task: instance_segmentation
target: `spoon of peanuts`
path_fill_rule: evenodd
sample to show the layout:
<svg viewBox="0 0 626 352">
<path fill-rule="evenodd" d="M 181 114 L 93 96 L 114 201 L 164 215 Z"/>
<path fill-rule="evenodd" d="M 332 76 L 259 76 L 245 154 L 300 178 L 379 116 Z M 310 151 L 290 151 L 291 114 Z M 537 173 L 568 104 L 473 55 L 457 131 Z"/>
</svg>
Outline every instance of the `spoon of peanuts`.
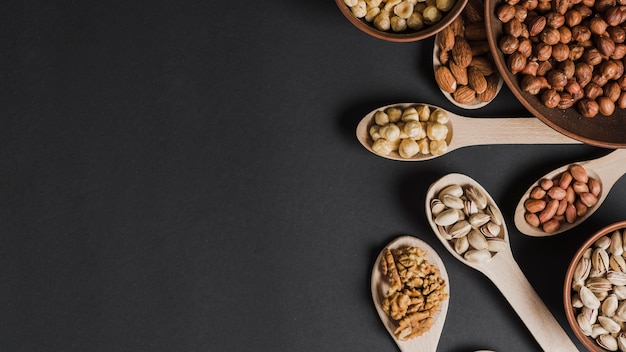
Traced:
<svg viewBox="0 0 626 352">
<path fill-rule="evenodd" d="M 425 161 L 462 147 L 478 145 L 507 144 L 576 144 L 581 143 L 556 131 L 534 117 L 520 118 L 471 118 L 458 115 L 434 105 L 421 103 L 397 103 L 377 108 L 365 115 L 356 127 L 356 137 L 366 149 L 375 154 L 389 159 L 403 161 Z"/>
<path fill-rule="evenodd" d="M 442 332 L 448 308 L 449 280 L 446 269 L 442 261 L 433 248 L 420 239 L 410 236 L 400 236 L 389 243 L 378 256 L 373 267 L 371 278 L 371 292 L 375 307 L 385 327 L 396 343 L 401 351 L 406 352 L 412 351 L 435 352 Z M 426 265 L 436 269 L 434 273 L 445 285 L 436 292 L 438 305 L 435 309 L 425 309 L 420 306 L 419 297 L 411 297 L 411 288 L 406 287 L 411 285 L 403 282 L 406 275 L 401 274 L 403 270 L 408 270 L 401 262 L 407 263 L 404 258 L 400 259 L 400 251 L 410 249 L 416 253 L 407 255 L 420 258 Z M 397 303 L 395 309 L 388 304 L 393 299 Z M 398 275 L 398 279 L 389 279 L 394 273 Z M 404 307 L 406 312 L 397 310 Z M 399 260 L 398 265 L 394 265 L 396 260 Z M 418 269 L 417 264 L 413 268 Z"/>
<path fill-rule="evenodd" d="M 429 187 L 426 197 L 426 214 L 432 229 L 447 250 L 461 262 L 481 272 L 493 282 L 517 313 L 544 351 L 559 352 L 578 350 L 530 284 L 513 257 L 510 246 L 507 228 L 501 213 L 495 201 L 479 183 L 464 174 L 451 173 L 441 178 Z"/>
<path fill-rule="evenodd" d="M 605 200 L 610 190 L 614 185 L 626 172 L 626 149 L 618 149 L 600 158 L 566 165 L 558 168 L 550 172 L 531 185 L 521 198 L 515 210 L 514 221 L 518 230 L 524 234 L 535 237 L 542 237 L 554 235 L 567 231 L 579 225 L 594 213 Z"/>
</svg>

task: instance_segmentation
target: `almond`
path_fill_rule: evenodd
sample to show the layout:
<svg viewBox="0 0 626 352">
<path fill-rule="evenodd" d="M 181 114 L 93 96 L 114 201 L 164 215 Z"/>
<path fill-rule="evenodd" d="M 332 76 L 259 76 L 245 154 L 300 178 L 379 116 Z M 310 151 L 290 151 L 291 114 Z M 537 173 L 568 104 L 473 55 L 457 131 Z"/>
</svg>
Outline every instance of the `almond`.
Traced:
<svg viewBox="0 0 626 352">
<path fill-rule="evenodd" d="M 440 50 L 446 52 L 452 49 L 454 45 L 455 37 L 455 35 L 452 27 L 450 26 L 446 26 L 442 31 L 437 34 L 437 46 L 438 44 Z"/>
<path fill-rule="evenodd" d="M 456 80 L 458 85 L 468 85 L 469 81 L 468 80 L 467 68 L 457 65 L 454 61 L 450 61 L 449 63 L 449 67 Z"/>
<path fill-rule="evenodd" d="M 468 104 L 473 102 L 476 98 L 476 93 L 471 87 L 467 86 L 459 86 L 453 94 L 453 97 L 458 103 L 463 104 Z"/>
<path fill-rule="evenodd" d="M 455 92 L 457 88 L 457 82 L 449 68 L 445 66 L 440 66 L 435 69 L 435 79 L 440 88 L 441 89 L 446 92 L 451 93 Z"/>
<path fill-rule="evenodd" d="M 485 57 L 481 56 L 474 56 L 470 64 L 470 67 L 474 67 L 478 69 L 484 76 L 490 76 L 494 71 L 494 69 L 492 61 Z"/>
<path fill-rule="evenodd" d="M 486 77 L 487 83 L 487 88 L 483 93 L 477 94 L 477 98 L 482 102 L 489 102 L 494 99 L 497 93 L 497 88 L 499 81 L 499 77 L 496 75 L 491 75 Z"/>
<path fill-rule="evenodd" d="M 473 41 L 486 40 L 487 38 L 486 28 L 484 23 L 480 22 L 481 23 L 470 23 L 465 26 L 465 38 L 469 41 Z"/>
<path fill-rule="evenodd" d="M 529 20 L 528 21 L 527 26 L 529 31 L 529 35 L 531 36 L 535 36 L 542 32 L 546 25 L 547 21 L 545 17 L 540 15 L 534 17 Z"/>
<path fill-rule="evenodd" d="M 471 62 L 473 57 L 471 47 L 466 39 L 460 36 L 456 36 L 454 45 L 452 49 L 452 58 L 459 66 L 464 67 L 468 67 Z"/>
<path fill-rule="evenodd" d="M 484 4 L 482 0 L 469 0 L 463 10 L 463 17 L 470 23 L 476 23 L 480 22 L 480 23 L 484 22 Z"/>
<path fill-rule="evenodd" d="M 475 67 L 470 66 L 467 71 L 468 71 L 468 79 L 469 85 L 475 92 L 479 94 L 484 92 L 487 88 L 487 82 L 484 75 Z"/>
</svg>

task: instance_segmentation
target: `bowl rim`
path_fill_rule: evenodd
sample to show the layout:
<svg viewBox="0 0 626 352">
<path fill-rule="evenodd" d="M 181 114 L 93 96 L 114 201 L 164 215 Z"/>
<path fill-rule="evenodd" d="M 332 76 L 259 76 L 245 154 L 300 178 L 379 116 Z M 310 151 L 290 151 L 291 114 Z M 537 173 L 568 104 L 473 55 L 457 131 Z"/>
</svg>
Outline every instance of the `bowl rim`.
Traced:
<svg viewBox="0 0 626 352">
<path fill-rule="evenodd" d="M 469 0 L 455 0 L 454 6 L 446 13 L 442 16 L 441 20 L 432 26 L 428 26 L 421 30 L 417 31 L 396 33 L 391 31 L 388 32 L 379 30 L 374 27 L 363 20 L 358 18 L 353 15 L 348 7 L 343 0 L 335 0 L 335 2 L 344 16 L 356 27 L 363 32 L 368 34 L 376 38 L 392 42 L 410 42 L 417 41 L 428 38 L 435 35 L 453 22 L 461 13 Z"/>
<path fill-rule="evenodd" d="M 587 249 L 592 246 L 596 240 L 616 230 L 626 229 L 626 220 L 622 220 L 606 226 L 597 231 L 586 240 L 579 248 L 573 257 L 567 269 L 564 282 L 563 297 L 563 301 L 566 317 L 571 329 L 582 344 L 591 351 L 596 352 L 605 352 L 605 350 L 599 347 L 593 339 L 583 334 L 577 323 L 572 307 L 571 298 L 572 284 L 573 274 L 578 263 Z"/>
</svg>

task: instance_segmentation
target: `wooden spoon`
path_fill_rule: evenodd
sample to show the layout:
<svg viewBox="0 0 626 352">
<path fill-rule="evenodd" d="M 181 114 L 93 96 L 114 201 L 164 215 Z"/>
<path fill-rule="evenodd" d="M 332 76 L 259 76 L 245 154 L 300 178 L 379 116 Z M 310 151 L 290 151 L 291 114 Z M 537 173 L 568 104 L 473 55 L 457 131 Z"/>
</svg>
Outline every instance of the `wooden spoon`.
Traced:
<svg viewBox="0 0 626 352">
<path fill-rule="evenodd" d="M 442 109 L 447 112 L 449 116 L 447 142 L 448 147 L 446 153 L 462 147 L 478 145 L 505 144 L 578 144 L 582 142 L 567 137 L 553 129 L 534 117 L 520 118 L 474 118 L 464 117 Z M 369 133 L 370 127 L 375 123 L 374 116 L 377 111 L 393 107 L 404 109 L 413 106 L 428 105 L 431 111 L 442 108 L 434 105 L 419 103 L 397 103 L 377 108 L 365 115 L 356 127 L 356 137 L 366 149 L 375 154 L 389 159 L 403 161 L 423 161 L 435 158 L 433 154 L 418 154 L 411 158 L 402 158 L 397 152 L 393 152 L 388 155 L 377 154 L 372 148 L 373 141 Z"/>
<path fill-rule="evenodd" d="M 493 282 L 517 313 L 544 351 L 558 352 L 578 350 L 530 284 L 513 257 L 510 247 L 509 237 L 506 225 L 502 218 L 502 226 L 503 238 L 506 244 L 506 249 L 495 253 L 489 261 L 478 263 L 470 262 L 456 252 L 451 243 L 440 235 L 438 227 L 434 222 L 430 204 L 432 199 L 436 197 L 441 190 L 450 185 L 472 186 L 483 193 L 487 199 L 489 204 L 497 208 L 497 204 L 484 188 L 477 182 L 465 175 L 453 173 L 440 178 L 429 187 L 426 197 L 426 211 L 428 220 L 432 229 L 448 251 L 461 262 L 481 272 Z"/>
<path fill-rule="evenodd" d="M 440 88 L 442 93 L 450 102 L 459 107 L 465 109 L 476 109 L 484 107 L 492 101 L 483 102 L 476 98 L 473 102 L 466 104 L 461 103 L 457 102 L 451 94 L 447 92 Z M 440 54 L 440 48 L 437 44 L 439 40 L 435 39 L 435 44 L 433 50 L 433 70 L 442 65 L 442 64 L 439 58 Z M 498 95 L 502 88 L 504 81 L 495 67 L 494 63 L 494 74 L 498 76 L 498 82 L 494 98 Z M 437 38 L 442 34 L 437 34 L 436 38 Z"/>
<path fill-rule="evenodd" d="M 380 318 L 385 327 L 396 343 L 401 351 L 406 352 L 412 351 L 431 352 L 436 352 L 437 347 L 443 328 L 449 304 L 449 298 L 440 303 L 439 312 L 435 314 L 435 321 L 431 328 L 421 336 L 406 340 L 399 340 L 394 334 L 396 323 L 382 310 L 382 301 L 389 287 L 388 283 L 383 276 L 380 269 L 380 262 L 383 254 L 382 250 L 377 258 L 373 267 L 371 279 L 371 289 L 373 301 Z M 427 253 L 427 260 L 438 268 L 440 277 L 448 283 L 445 289 L 449 295 L 449 280 L 446 269 L 441 259 L 437 254 L 434 249 L 420 239 L 410 236 L 402 236 L 395 239 L 388 244 L 386 248 L 393 249 L 409 247 L 419 247 Z"/>
<path fill-rule="evenodd" d="M 599 181 L 601 185 L 601 192 L 595 205 L 587 210 L 583 216 L 577 218 L 574 223 L 570 223 L 564 222 L 557 231 L 546 233 L 540 228 L 533 227 L 526 222 L 525 217 L 526 210 L 524 204 L 529 197 L 530 192 L 544 179 L 553 179 L 563 172 L 567 170 L 572 164 L 565 165 L 550 172 L 531 185 L 521 198 L 516 208 L 514 216 L 514 221 L 517 228 L 520 232 L 529 236 L 538 237 L 542 237 L 554 235 L 567 231 L 579 225 L 594 213 L 601 205 L 614 185 L 626 172 L 626 149 L 618 149 L 605 156 L 599 158 L 576 163 L 583 166 L 586 170 L 589 176 Z"/>
</svg>

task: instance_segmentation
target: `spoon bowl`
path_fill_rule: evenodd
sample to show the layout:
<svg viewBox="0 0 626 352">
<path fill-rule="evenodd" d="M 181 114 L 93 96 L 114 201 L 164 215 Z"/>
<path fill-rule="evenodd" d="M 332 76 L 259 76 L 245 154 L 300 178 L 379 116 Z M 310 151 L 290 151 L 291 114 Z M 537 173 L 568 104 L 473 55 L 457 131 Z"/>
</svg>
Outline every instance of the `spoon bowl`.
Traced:
<svg viewBox="0 0 626 352">
<path fill-rule="evenodd" d="M 468 146 L 500 144 L 579 144 L 582 143 L 557 132 L 534 117 L 516 118 L 471 118 L 458 115 L 434 105 L 422 103 L 396 103 L 377 108 L 365 115 L 358 124 L 356 130 L 356 137 L 365 149 L 381 157 L 401 161 L 424 161 L 432 159 L 438 156 L 431 154 L 418 154 L 410 158 L 403 158 L 396 150 L 386 155 L 377 154 L 372 148 L 373 140 L 369 133 L 370 129 L 375 123 L 375 114 L 379 111 L 385 111 L 390 108 L 398 108 L 403 109 L 423 105 L 428 106 L 431 111 L 441 109 L 447 113 L 449 120 L 446 124 L 448 131 L 446 139 L 447 149 L 444 155 L 456 149 Z"/>
<path fill-rule="evenodd" d="M 401 351 L 406 352 L 412 351 L 435 352 L 442 332 L 446 317 L 449 303 L 449 298 L 441 302 L 438 311 L 434 317 L 435 321 L 429 330 L 422 335 L 408 340 L 400 340 L 393 333 L 396 327 L 396 323 L 383 311 L 382 306 L 383 299 L 389 287 L 380 269 L 380 264 L 383 254 L 382 250 L 374 264 L 371 277 L 371 292 L 375 307 L 382 322 L 385 327 L 398 346 Z M 389 243 L 385 248 L 396 249 L 408 247 L 417 247 L 427 252 L 427 261 L 439 269 L 439 275 L 447 284 L 444 291 L 449 295 L 449 280 L 447 272 L 443 262 L 434 249 L 420 239 L 410 236 L 400 236 Z"/>
<path fill-rule="evenodd" d="M 525 219 L 526 210 L 524 205 L 533 189 L 538 186 L 542 179 L 553 179 L 567 170 L 573 164 L 569 164 L 558 168 L 548 173 L 532 184 L 521 198 L 515 210 L 514 218 L 514 222 L 518 230 L 524 234 L 533 237 L 545 237 L 559 234 L 569 230 L 579 225 L 592 215 L 603 203 L 612 187 L 626 172 L 626 149 L 618 149 L 600 158 L 575 163 L 584 167 L 589 176 L 598 180 L 601 186 L 601 191 L 597 198 L 596 204 L 591 207 L 581 216 L 577 217 L 573 223 L 563 222 L 557 231 L 549 232 L 545 232 L 539 227 L 532 227 Z"/>
<path fill-rule="evenodd" d="M 440 90 L 445 97 L 452 103 L 457 106 L 461 108 L 470 110 L 473 109 L 478 109 L 483 107 L 489 104 L 499 93 L 504 85 L 504 81 L 497 70 L 495 68 L 495 63 L 494 66 L 494 71 L 492 74 L 498 76 L 498 82 L 496 88 L 496 92 L 493 98 L 489 101 L 482 101 L 477 98 L 475 98 L 473 102 L 467 104 L 458 102 L 454 99 L 453 95 L 447 92 L 440 88 Z M 443 65 L 440 59 L 440 55 L 441 51 L 439 45 L 435 44 L 433 50 L 433 70 L 436 70 L 436 68 Z M 437 38 L 442 34 L 438 33 L 436 37 L 435 42 L 436 43 L 438 42 Z"/>
<path fill-rule="evenodd" d="M 576 347 L 543 302 L 526 278 L 513 257 L 510 246 L 509 237 L 505 222 L 501 218 L 501 230 L 498 236 L 504 240 L 505 244 L 488 259 L 478 262 L 469 260 L 458 254 L 451 242 L 443 236 L 439 225 L 435 223 L 431 206 L 434 200 L 438 198 L 441 191 L 452 185 L 466 187 L 470 186 L 479 191 L 484 195 L 487 205 L 498 209 L 497 205 L 491 196 L 478 182 L 463 174 L 452 173 L 445 176 L 436 181 L 429 187 L 426 197 L 426 208 L 427 218 L 433 231 L 444 246 L 452 255 L 463 263 L 481 272 L 493 282 L 517 313 L 544 351 L 559 352 L 567 352 L 579 351 Z"/>
</svg>

